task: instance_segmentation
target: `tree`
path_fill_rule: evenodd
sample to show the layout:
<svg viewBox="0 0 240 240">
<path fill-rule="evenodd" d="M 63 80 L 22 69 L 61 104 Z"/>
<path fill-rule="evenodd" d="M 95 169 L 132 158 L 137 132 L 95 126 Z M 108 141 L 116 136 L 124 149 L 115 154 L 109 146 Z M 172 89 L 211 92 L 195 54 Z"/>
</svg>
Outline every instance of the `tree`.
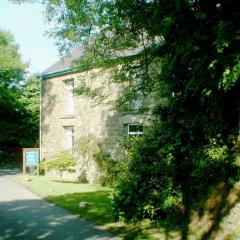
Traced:
<svg viewBox="0 0 240 240">
<path fill-rule="evenodd" d="M 39 130 L 40 108 L 40 80 L 33 75 L 26 79 L 22 88 L 21 93 L 20 101 L 23 105 L 28 115 L 25 119 L 26 123 L 26 129 L 28 129 L 28 137 L 23 140 L 22 145 L 34 147 L 32 146 L 38 146 L 39 138 Z"/>
<path fill-rule="evenodd" d="M 8 32 L 0 30 L 0 130 L 0 147 L 18 147 L 22 146 L 27 147 L 32 147 L 37 144 L 38 140 L 39 122 L 39 106 L 40 86 L 39 81 L 35 77 L 31 77 L 24 82 L 25 72 L 27 65 L 22 62 L 17 46 L 12 35 Z"/>
<path fill-rule="evenodd" d="M 24 136 L 23 121 L 24 116 L 25 118 L 26 113 L 21 103 L 19 102 L 17 97 L 15 96 L 19 94 L 19 93 L 15 91 L 1 87 L 0 88 L 0 130 L 1 128 L 0 135 L 0 143 L 1 147 L 12 147 L 19 146 L 20 142 L 20 141 Z"/>
<path fill-rule="evenodd" d="M 74 160 L 73 156 L 70 151 L 66 150 L 65 150 L 54 156 L 49 160 L 51 161 L 44 162 L 45 168 L 46 166 L 47 171 L 56 171 L 59 175 L 59 180 L 62 184 L 62 177 L 64 172 L 73 172 L 75 171 L 74 167 L 76 163 L 75 158 Z"/>
<path fill-rule="evenodd" d="M 19 146 L 21 140 L 25 135 L 23 126 L 24 122 L 24 117 L 26 116 L 26 112 L 23 106 L 19 100 L 20 96 L 20 89 L 21 81 L 25 72 L 25 66 L 21 60 L 18 52 L 18 48 L 14 41 L 12 36 L 10 33 L 0 30 L 0 130 L 0 146 Z"/>
<path fill-rule="evenodd" d="M 20 82 L 23 78 L 25 71 L 26 66 L 22 61 L 20 55 L 18 51 L 18 46 L 15 44 L 13 36 L 8 32 L 0 30 L 0 86 L 11 89 L 9 88 L 15 88 L 19 87 L 20 83 Z"/>
</svg>

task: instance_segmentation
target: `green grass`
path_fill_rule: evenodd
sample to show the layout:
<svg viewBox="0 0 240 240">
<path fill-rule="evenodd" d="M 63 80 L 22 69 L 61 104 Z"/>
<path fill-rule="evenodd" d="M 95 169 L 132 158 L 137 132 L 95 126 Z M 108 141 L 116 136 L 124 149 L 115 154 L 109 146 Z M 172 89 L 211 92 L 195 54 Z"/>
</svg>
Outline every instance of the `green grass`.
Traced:
<svg viewBox="0 0 240 240">
<path fill-rule="evenodd" d="M 66 209 L 72 213 L 77 214 L 81 217 L 99 224 L 109 223 L 114 221 L 112 212 L 111 203 L 110 199 L 111 189 L 104 187 L 99 186 L 85 183 L 83 184 L 79 183 L 65 182 L 60 183 L 56 181 L 51 180 L 45 176 L 36 177 L 38 176 L 30 176 L 31 181 L 25 181 L 20 175 L 14 178 L 19 182 L 23 184 L 31 190 L 47 200 L 56 204 Z M 79 207 L 79 202 L 86 201 L 89 203 L 89 206 L 82 208 Z"/>
<path fill-rule="evenodd" d="M 93 192 L 77 193 L 73 193 L 64 195 L 52 196 L 52 195 L 47 197 L 48 200 L 66 209 L 75 214 L 77 214 L 81 217 L 85 218 L 85 219 L 93 221 L 96 223 L 101 225 L 106 223 L 113 222 L 114 220 L 112 213 L 112 211 L 111 204 L 109 199 L 110 191 L 104 190 L 100 190 L 98 191 Z M 87 201 L 89 204 L 89 206 L 83 208 L 79 208 L 79 202 L 82 201 Z"/>
<path fill-rule="evenodd" d="M 43 197 L 46 197 L 50 195 L 54 195 L 55 196 L 68 194 L 78 192 L 80 193 L 100 191 L 106 191 L 110 192 L 112 190 L 111 189 L 97 185 L 89 184 L 85 183 L 65 182 L 60 183 L 59 181 L 52 180 L 46 176 L 30 176 L 30 181 L 24 181 L 24 178 L 21 176 L 16 176 L 15 179 L 26 186 L 31 190 Z"/>
<path fill-rule="evenodd" d="M 101 226 L 103 230 L 107 230 L 118 234 L 125 239 L 160 239 L 152 236 L 159 233 L 157 229 L 152 228 L 150 222 L 146 222 L 137 224 L 127 224 L 114 221 L 114 217 L 111 205 L 110 197 L 112 190 L 106 187 L 84 183 L 62 182 L 62 183 L 52 180 L 45 176 L 30 176 L 30 181 L 26 181 L 22 176 L 15 176 L 14 180 L 22 184 L 35 193 L 49 201 L 65 209 L 74 214 L 76 214 L 85 219 L 93 222 Z M 82 209 L 79 206 L 79 202 L 87 201 L 90 205 Z"/>
</svg>

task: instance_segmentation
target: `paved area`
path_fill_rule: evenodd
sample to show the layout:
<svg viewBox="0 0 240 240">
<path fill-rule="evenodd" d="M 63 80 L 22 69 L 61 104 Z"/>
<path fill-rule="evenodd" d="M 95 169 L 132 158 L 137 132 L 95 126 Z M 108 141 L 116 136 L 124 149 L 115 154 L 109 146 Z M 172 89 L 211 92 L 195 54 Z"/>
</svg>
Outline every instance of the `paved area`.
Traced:
<svg viewBox="0 0 240 240">
<path fill-rule="evenodd" d="M 117 240 L 121 239 L 109 233 L 99 230 L 97 226 L 92 223 L 79 218 L 77 216 L 69 214 L 67 211 L 47 202 L 20 185 L 11 180 L 7 175 L 16 174 L 17 171 L 1 170 L 0 168 L 0 240 L 9 240 L 22 239 L 30 240 L 34 239 L 69 240 L 108 240 L 110 239 Z"/>
</svg>

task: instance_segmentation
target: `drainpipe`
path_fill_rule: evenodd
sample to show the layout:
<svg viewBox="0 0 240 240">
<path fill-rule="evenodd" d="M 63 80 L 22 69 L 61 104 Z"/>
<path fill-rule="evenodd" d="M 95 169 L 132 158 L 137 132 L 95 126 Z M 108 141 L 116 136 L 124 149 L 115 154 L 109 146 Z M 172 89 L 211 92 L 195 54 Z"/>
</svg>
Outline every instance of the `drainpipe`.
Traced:
<svg viewBox="0 0 240 240">
<path fill-rule="evenodd" d="M 38 77 L 40 80 L 40 117 L 39 121 L 40 119 L 39 124 L 39 143 L 40 147 L 39 145 L 40 149 L 40 162 L 42 159 L 42 75 L 41 73 Z"/>
</svg>

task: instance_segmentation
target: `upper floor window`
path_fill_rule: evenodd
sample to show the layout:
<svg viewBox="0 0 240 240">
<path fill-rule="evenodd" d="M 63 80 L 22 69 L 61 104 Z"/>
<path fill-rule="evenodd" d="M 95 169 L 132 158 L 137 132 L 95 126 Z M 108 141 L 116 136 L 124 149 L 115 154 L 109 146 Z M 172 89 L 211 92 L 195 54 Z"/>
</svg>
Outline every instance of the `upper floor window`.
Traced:
<svg viewBox="0 0 240 240">
<path fill-rule="evenodd" d="M 66 114 L 69 115 L 74 115 L 74 81 L 72 80 L 67 80 L 66 82 L 65 80 L 66 88 Z"/>
</svg>

